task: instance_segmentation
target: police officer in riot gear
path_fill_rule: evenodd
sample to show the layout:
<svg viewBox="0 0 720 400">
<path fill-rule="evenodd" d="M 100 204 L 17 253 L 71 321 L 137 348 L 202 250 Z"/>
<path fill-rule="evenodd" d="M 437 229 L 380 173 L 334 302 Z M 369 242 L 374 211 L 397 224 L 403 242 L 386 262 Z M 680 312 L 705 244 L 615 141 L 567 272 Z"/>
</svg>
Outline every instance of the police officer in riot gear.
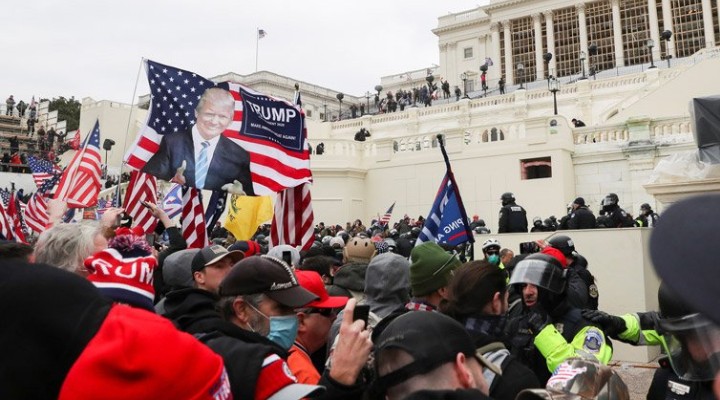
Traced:
<svg viewBox="0 0 720 400">
<path fill-rule="evenodd" d="M 528 232 L 528 224 L 525 209 L 515 203 L 515 199 L 513 193 L 507 192 L 501 195 L 502 207 L 499 216 L 499 224 L 498 233 Z"/>
<path fill-rule="evenodd" d="M 556 235 L 549 239 L 547 244 L 561 251 L 568 261 L 567 273 L 568 289 L 568 300 L 572 305 L 582 309 L 590 309 L 597 310 L 599 295 L 595 279 L 588 269 L 588 265 L 587 261 L 584 257 L 577 253 L 572 239 L 565 235 Z"/>
<path fill-rule="evenodd" d="M 611 229 L 612 228 L 616 228 L 633 227 L 634 225 L 632 218 L 626 211 L 619 206 L 619 199 L 616 193 L 610 193 L 603 199 L 602 206 L 604 213 L 608 216 Z"/>
<path fill-rule="evenodd" d="M 515 285 L 522 290 L 523 313 L 509 322 L 506 332 L 511 339 L 511 352 L 533 371 L 541 383 L 545 383 L 557 367 L 567 358 L 576 357 L 598 361 L 605 364 L 612 358 L 612 348 L 603 331 L 581 315 L 581 310 L 569 304 L 567 300 L 567 285 L 566 272 L 558 260 L 546 254 L 532 254 L 519 262 L 513 271 L 510 281 L 510 285 Z"/>
</svg>

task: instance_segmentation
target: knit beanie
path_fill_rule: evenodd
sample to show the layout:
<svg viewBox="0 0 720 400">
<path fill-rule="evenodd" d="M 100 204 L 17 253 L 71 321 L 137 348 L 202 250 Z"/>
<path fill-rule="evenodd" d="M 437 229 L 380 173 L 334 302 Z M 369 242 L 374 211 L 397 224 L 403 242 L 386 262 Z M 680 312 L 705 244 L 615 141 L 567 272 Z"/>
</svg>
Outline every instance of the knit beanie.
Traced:
<svg viewBox="0 0 720 400">
<path fill-rule="evenodd" d="M 456 257 L 443 250 L 439 245 L 434 242 L 425 242 L 418 246 L 414 247 L 411 253 L 410 278 L 410 282 L 413 296 L 425 296 L 439 289 L 448 285 L 455 269 L 459 267 L 461 263 Z"/>
<path fill-rule="evenodd" d="M 142 236 L 136 234 L 128 229 L 121 228 L 116 231 L 117 236 L 109 242 L 109 247 L 87 258 L 84 263 L 90 274 L 88 278 L 99 290 L 102 294 L 114 301 L 153 311 L 154 290 L 153 283 L 153 274 L 158 261 L 152 255 L 150 246 Z"/>
<path fill-rule="evenodd" d="M 372 241 L 368 238 L 353 237 L 349 241 L 343 249 L 344 255 L 348 262 L 369 263 L 376 249 Z"/>
</svg>

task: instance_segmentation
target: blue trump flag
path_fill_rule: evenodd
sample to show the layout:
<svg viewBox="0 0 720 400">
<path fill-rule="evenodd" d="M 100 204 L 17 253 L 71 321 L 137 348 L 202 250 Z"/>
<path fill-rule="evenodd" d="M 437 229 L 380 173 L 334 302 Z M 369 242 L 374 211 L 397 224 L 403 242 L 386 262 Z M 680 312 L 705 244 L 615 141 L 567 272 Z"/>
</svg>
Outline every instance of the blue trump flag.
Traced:
<svg viewBox="0 0 720 400">
<path fill-rule="evenodd" d="M 444 147 L 442 136 L 438 135 L 439 144 L 446 163 L 447 170 L 430 212 L 416 241 L 416 246 L 424 242 L 433 241 L 439 244 L 444 244 L 455 246 L 468 242 L 474 242 L 474 240 L 456 181 L 452 172 L 447 154 Z"/>
</svg>

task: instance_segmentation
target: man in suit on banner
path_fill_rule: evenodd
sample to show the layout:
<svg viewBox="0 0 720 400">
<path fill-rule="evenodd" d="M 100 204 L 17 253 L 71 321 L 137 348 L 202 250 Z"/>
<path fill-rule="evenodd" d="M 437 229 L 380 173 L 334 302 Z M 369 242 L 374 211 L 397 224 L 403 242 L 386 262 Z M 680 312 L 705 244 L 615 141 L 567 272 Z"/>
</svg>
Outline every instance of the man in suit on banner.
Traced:
<svg viewBox="0 0 720 400">
<path fill-rule="evenodd" d="M 163 135 L 158 151 L 149 159 L 142 171 L 167 181 L 172 181 L 188 186 L 210 190 L 220 190 L 223 185 L 238 180 L 242 185 L 244 193 L 254 195 L 250 172 L 250 158 L 248 152 L 222 134 L 229 126 L 233 120 L 235 100 L 228 91 L 220 88 L 209 88 L 202 95 L 195 110 L 195 125 L 188 131 Z M 184 160 L 187 168 L 182 172 L 178 171 Z"/>
</svg>

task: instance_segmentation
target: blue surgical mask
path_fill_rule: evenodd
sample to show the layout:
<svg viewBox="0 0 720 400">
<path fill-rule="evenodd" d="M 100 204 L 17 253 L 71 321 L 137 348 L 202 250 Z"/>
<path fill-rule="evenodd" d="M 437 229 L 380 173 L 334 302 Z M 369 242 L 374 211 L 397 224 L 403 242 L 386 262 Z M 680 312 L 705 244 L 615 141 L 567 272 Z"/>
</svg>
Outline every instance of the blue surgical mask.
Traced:
<svg viewBox="0 0 720 400">
<path fill-rule="evenodd" d="M 293 344 L 297 335 L 299 322 L 296 315 L 290 315 L 288 316 L 273 316 L 269 318 L 270 324 L 270 330 L 267 336 L 268 338 L 286 350 L 289 350 Z"/>
<path fill-rule="evenodd" d="M 489 254 L 487 260 L 488 258 L 488 262 L 494 265 L 498 265 L 500 261 L 500 259 L 499 255 L 495 254 Z"/>
</svg>

